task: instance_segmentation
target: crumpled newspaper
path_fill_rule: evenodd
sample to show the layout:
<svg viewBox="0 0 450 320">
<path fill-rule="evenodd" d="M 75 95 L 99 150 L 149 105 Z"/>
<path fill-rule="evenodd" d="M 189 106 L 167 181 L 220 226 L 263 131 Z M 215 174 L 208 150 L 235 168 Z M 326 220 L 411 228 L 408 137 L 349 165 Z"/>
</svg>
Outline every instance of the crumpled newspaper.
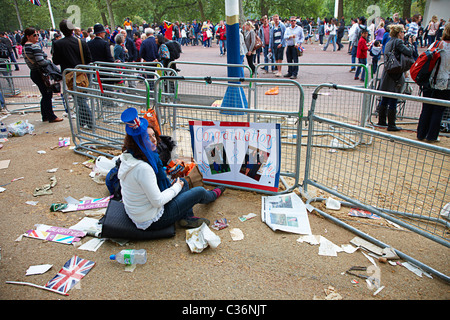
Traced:
<svg viewBox="0 0 450 320">
<path fill-rule="evenodd" d="M 221 242 L 220 237 L 213 233 L 204 222 L 200 227 L 186 230 L 186 241 L 192 253 L 201 253 L 204 249 L 208 247 L 208 245 L 213 248 L 217 248 L 217 247 Z"/>
<path fill-rule="evenodd" d="M 49 195 L 53 194 L 52 190 L 50 189 L 53 188 L 57 183 L 56 175 L 55 176 L 50 177 L 51 184 L 46 184 L 39 188 L 36 188 L 34 192 L 33 191 L 33 196 L 37 197 L 38 196 L 45 195 Z"/>
</svg>

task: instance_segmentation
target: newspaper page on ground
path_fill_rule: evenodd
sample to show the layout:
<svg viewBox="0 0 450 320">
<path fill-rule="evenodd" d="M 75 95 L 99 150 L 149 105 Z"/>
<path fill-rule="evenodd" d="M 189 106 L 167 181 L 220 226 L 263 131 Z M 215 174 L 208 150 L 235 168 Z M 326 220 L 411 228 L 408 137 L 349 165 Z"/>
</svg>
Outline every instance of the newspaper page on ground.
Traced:
<svg viewBox="0 0 450 320">
<path fill-rule="evenodd" d="M 270 196 L 262 196 L 262 206 L 261 217 L 263 222 L 264 222 L 274 231 L 278 230 L 300 234 L 311 234 L 311 230 L 308 215 L 305 204 L 299 196 L 295 193 L 290 193 L 290 194 Z"/>
</svg>

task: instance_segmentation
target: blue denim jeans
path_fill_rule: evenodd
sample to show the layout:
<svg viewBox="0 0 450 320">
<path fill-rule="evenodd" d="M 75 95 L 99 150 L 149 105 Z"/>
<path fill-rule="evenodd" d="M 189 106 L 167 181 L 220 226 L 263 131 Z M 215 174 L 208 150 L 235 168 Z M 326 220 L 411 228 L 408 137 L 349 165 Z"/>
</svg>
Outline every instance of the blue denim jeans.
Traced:
<svg viewBox="0 0 450 320">
<path fill-rule="evenodd" d="M 220 55 L 221 53 L 223 56 L 224 52 L 227 50 L 227 40 L 219 40 Z"/>
<path fill-rule="evenodd" d="M 358 77 L 362 72 L 361 76 L 361 80 L 365 80 L 365 75 L 366 71 L 360 66 L 358 66 L 355 74 L 355 78 Z M 367 58 L 358 58 L 358 63 L 360 64 L 367 65 Z"/>
<path fill-rule="evenodd" d="M 352 46 L 351 55 L 351 63 L 354 64 L 356 63 L 357 45 L 354 45 Z M 357 69 L 353 66 L 350 68 L 353 70 Z"/>
<path fill-rule="evenodd" d="M 269 62 L 268 54 L 269 52 L 269 45 L 265 45 L 263 48 L 264 59 L 264 63 L 274 63 L 274 57 L 272 54 L 272 57 Z M 271 70 L 273 71 L 276 70 L 276 66 L 271 66 Z M 264 68 L 267 72 L 268 70 L 268 66 L 265 66 Z"/>
<path fill-rule="evenodd" d="M 165 228 L 182 219 L 194 216 L 193 209 L 194 205 L 199 204 L 207 204 L 216 200 L 217 197 L 215 192 L 207 190 L 202 187 L 197 187 L 190 189 L 186 180 L 182 179 L 185 184 L 179 194 L 173 199 L 164 205 L 164 212 L 159 220 L 151 224 L 147 230 L 156 230 Z"/>
</svg>

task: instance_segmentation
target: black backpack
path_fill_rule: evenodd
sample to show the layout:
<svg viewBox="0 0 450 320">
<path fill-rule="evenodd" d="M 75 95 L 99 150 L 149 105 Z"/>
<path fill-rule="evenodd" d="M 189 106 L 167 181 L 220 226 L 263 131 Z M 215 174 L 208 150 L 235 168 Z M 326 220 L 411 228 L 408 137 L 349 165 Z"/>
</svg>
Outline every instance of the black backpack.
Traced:
<svg viewBox="0 0 450 320">
<path fill-rule="evenodd" d="M 2 41 L 0 41 L 0 58 L 5 59 L 9 59 L 10 57 L 8 48 L 6 44 Z"/>
<path fill-rule="evenodd" d="M 179 58 L 182 50 L 181 47 L 180 43 L 176 42 L 178 41 L 170 40 L 172 41 L 168 41 L 165 43 L 169 50 L 170 54 L 170 60 L 173 61 Z"/>
</svg>

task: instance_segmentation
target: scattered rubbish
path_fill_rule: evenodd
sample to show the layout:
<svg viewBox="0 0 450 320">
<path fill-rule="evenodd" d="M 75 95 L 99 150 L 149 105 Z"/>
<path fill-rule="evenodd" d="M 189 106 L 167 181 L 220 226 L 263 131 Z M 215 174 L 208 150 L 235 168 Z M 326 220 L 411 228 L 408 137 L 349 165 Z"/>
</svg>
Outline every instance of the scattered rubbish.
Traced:
<svg viewBox="0 0 450 320">
<path fill-rule="evenodd" d="M 385 288 L 385 286 L 382 286 L 376 290 L 373 294 L 373 296 L 377 295 L 379 292 Z"/>
<path fill-rule="evenodd" d="M 343 148 L 345 147 L 343 143 L 339 142 L 339 140 L 335 138 L 331 141 L 329 146 L 332 148 L 339 149 L 339 148 Z"/>
<path fill-rule="evenodd" d="M 26 201 L 25 203 L 29 205 L 36 206 L 37 205 L 39 201 Z"/>
<path fill-rule="evenodd" d="M 409 262 L 404 262 L 400 263 L 399 261 L 399 264 L 407 269 L 412 272 L 416 274 L 417 276 L 422 277 L 423 274 L 432 279 L 432 276 L 428 273 L 424 271 L 418 267 L 413 264 Z"/>
<path fill-rule="evenodd" d="M 341 244 L 341 249 L 342 247 L 343 251 L 350 254 L 356 252 L 354 251 L 358 250 L 358 247 L 354 247 L 350 244 L 343 244 L 342 246 Z"/>
<path fill-rule="evenodd" d="M 343 299 L 341 295 L 338 293 L 337 293 L 335 288 L 331 286 L 330 286 L 326 289 L 324 289 L 324 291 L 326 295 L 325 300 L 341 300 Z"/>
<path fill-rule="evenodd" d="M 2 187 L 0 187 L 0 193 L 4 192 L 5 190 L 6 192 L 6 189 Z"/>
<path fill-rule="evenodd" d="M 24 121 L 19 121 L 8 125 L 7 128 L 10 134 L 14 137 L 19 137 L 23 136 L 28 133 L 29 134 L 33 134 L 34 130 L 34 125 L 30 124 L 27 119 Z"/>
<path fill-rule="evenodd" d="M 46 284 L 45 287 L 67 294 L 67 292 L 79 282 L 82 278 L 88 274 L 91 269 L 95 266 L 95 262 L 89 260 L 83 259 L 75 255 L 71 259 L 67 261 L 55 277 Z"/>
<path fill-rule="evenodd" d="M 108 197 L 94 199 L 89 197 L 87 200 L 81 200 L 76 203 L 55 203 L 50 206 L 50 211 L 54 212 L 59 211 L 64 212 L 68 212 L 86 210 L 103 208 L 107 207 L 112 196 L 106 196 Z"/>
<path fill-rule="evenodd" d="M 215 220 L 215 222 L 211 225 L 211 229 L 212 228 L 216 230 L 221 230 L 227 227 L 228 227 L 228 222 L 226 218 L 220 218 L 222 219 Z"/>
<path fill-rule="evenodd" d="M 319 255 L 328 256 L 337 256 L 337 253 L 341 252 L 345 252 L 350 254 L 355 252 L 359 248 L 356 248 L 349 244 L 344 244 L 340 246 L 337 245 L 332 242 L 324 237 L 320 235 L 301 235 L 297 240 L 297 242 L 301 243 L 305 242 L 314 245 L 319 245 Z"/>
<path fill-rule="evenodd" d="M 47 172 L 50 173 L 56 173 L 58 169 L 59 168 L 51 168 L 53 169 L 48 169 Z"/>
<path fill-rule="evenodd" d="M 209 244 L 212 248 L 216 248 L 221 242 L 220 237 L 214 234 L 204 222 L 200 227 L 186 230 L 186 241 L 192 253 L 199 253 L 203 251 Z"/>
<path fill-rule="evenodd" d="M 107 158 L 103 156 L 99 156 L 95 161 L 95 164 L 90 174 L 89 175 L 93 180 L 95 182 L 99 184 L 105 184 L 105 180 L 107 175 L 111 169 L 115 167 L 116 163 L 116 158 L 110 159 Z"/>
<path fill-rule="evenodd" d="M 358 247 L 361 247 L 369 251 L 374 253 L 379 256 L 382 256 L 383 254 L 383 249 L 373 244 L 368 241 L 359 237 L 354 237 L 351 241 L 350 239 L 350 243 Z"/>
<path fill-rule="evenodd" d="M 279 87 L 277 86 L 272 88 L 271 88 L 265 92 L 265 95 L 278 95 L 279 93 Z"/>
<path fill-rule="evenodd" d="M 38 154 L 46 154 L 46 151 L 42 150 L 37 151 Z"/>
<path fill-rule="evenodd" d="M 57 185 L 57 180 L 55 176 L 51 176 L 50 179 L 51 183 L 49 184 L 43 185 L 42 187 L 38 188 L 37 187 L 33 193 L 33 197 L 34 195 L 35 197 L 45 195 L 49 195 L 53 194 L 52 190 L 50 189 Z"/>
<path fill-rule="evenodd" d="M 128 265 L 139 264 L 145 264 L 147 261 L 147 253 L 145 249 L 137 249 L 139 250 L 131 249 L 124 249 L 126 250 L 121 250 L 118 254 L 114 254 L 110 256 L 110 260 L 114 260 L 122 264 Z"/>
<path fill-rule="evenodd" d="M 334 199 L 330 197 L 326 199 L 326 208 L 332 210 L 340 210 L 341 206 L 341 205 L 340 201 Z"/>
<path fill-rule="evenodd" d="M 301 243 L 305 242 L 310 244 L 313 245 L 318 245 L 319 243 L 320 236 L 312 235 L 303 235 L 297 239 L 297 242 Z"/>
<path fill-rule="evenodd" d="M 242 231 L 243 230 L 241 230 L 237 228 L 234 228 L 230 230 L 230 232 L 231 238 L 235 241 L 239 241 L 244 239 L 244 235 Z"/>
<path fill-rule="evenodd" d="M 58 145 L 59 147 L 63 147 L 70 146 L 70 137 L 63 137 L 65 138 L 59 137 Z"/>
<path fill-rule="evenodd" d="M 27 282 L 9 281 L 4 282 L 8 284 L 24 285 L 34 287 L 41 289 L 42 289 L 56 293 L 63 295 L 68 296 L 68 294 L 64 292 L 60 292 L 60 291 L 45 287 L 46 286 L 42 286 Z"/>
<path fill-rule="evenodd" d="M 27 282 L 10 281 L 6 281 L 7 284 L 13 284 L 30 286 L 67 296 L 69 294 L 67 292 L 77 284 L 94 266 L 95 262 L 80 258 L 75 255 L 69 260 L 64 264 L 63 268 L 59 271 L 57 275 L 44 286 L 42 286 Z"/>
<path fill-rule="evenodd" d="M 24 179 L 24 177 L 18 177 L 20 178 L 15 178 L 10 181 L 13 182 Z"/>
<path fill-rule="evenodd" d="M 379 216 L 366 210 L 360 209 L 352 208 L 348 214 L 349 216 L 366 218 L 373 219 L 382 219 Z"/>
<path fill-rule="evenodd" d="M 9 166 L 11 160 L 1 160 L 0 163 L 0 169 L 7 169 Z"/>
<path fill-rule="evenodd" d="M 85 243 L 79 247 L 78 248 L 78 249 L 82 250 L 93 251 L 91 252 L 96 252 L 99 247 L 104 243 L 106 239 L 93 238 Z"/>
<path fill-rule="evenodd" d="M 24 235 L 26 237 L 66 244 L 71 244 L 74 242 L 81 241 L 79 240 L 87 234 L 79 230 L 69 229 L 61 227 L 50 226 L 42 224 L 37 224 L 35 230 L 28 230 Z"/>
<path fill-rule="evenodd" d="M 386 219 L 385 221 L 390 224 L 394 226 L 396 228 L 400 230 L 404 230 L 404 228 L 403 228 L 399 225 L 391 221 Z"/>
<path fill-rule="evenodd" d="M 85 217 L 82 219 L 76 224 L 70 227 L 69 229 L 78 230 L 84 232 L 89 236 L 98 237 L 102 230 L 101 229 L 101 224 L 99 224 L 99 220 L 94 218 L 89 217 Z"/>
<path fill-rule="evenodd" d="M 376 267 L 377 267 L 377 265 L 374 259 L 362 251 L 361 251 L 364 256 Z"/>
<path fill-rule="evenodd" d="M 367 271 L 367 267 L 361 266 L 353 266 L 348 270 L 346 272 L 347 274 L 358 277 L 358 278 L 367 279 L 370 277 L 364 274 L 354 273 L 354 271 Z"/>
<path fill-rule="evenodd" d="M 449 218 L 450 216 L 450 202 L 448 203 L 441 209 L 440 214 L 441 216 Z"/>
<path fill-rule="evenodd" d="M 305 205 L 301 198 L 295 193 L 285 194 L 287 195 L 266 196 L 262 196 L 262 211 L 261 216 L 263 221 L 274 231 L 278 230 L 300 234 L 311 234 L 309 220 Z"/>
<path fill-rule="evenodd" d="M 320 243 L 318 254 L 322 256 L 337 256 L 337 253 L 343 251 L 343 249 L 324 237 L 320 235 L 319 245 Z"/>
<path fill-rule="evenodd" d="M 42 264 L 44 265 L 39 265 L 31 266 L 27 269 L 26 274 L 26 276 L 33 275 L 42 274 L 48 271 L 53 265 L 49 264 Z"/>
<path fill-rule="evenodd" d="M 239 220 L 242 222 L 244 222 L 253 218 L 257 216 L 257 215 L 253 213 L 249 213 L 249 214 L 241 216 L 240 218 L 239 216 Z"/>
</svg>

